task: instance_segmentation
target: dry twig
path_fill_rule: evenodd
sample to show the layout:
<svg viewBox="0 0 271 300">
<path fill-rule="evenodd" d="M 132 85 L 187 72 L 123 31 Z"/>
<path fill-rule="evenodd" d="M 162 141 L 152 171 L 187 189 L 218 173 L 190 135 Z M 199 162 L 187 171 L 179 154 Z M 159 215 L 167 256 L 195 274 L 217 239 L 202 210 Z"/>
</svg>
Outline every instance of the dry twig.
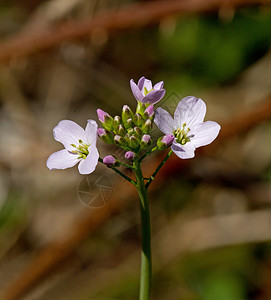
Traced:
<svg viewBox="0 0 271 300">
<path fill-rule="evenodd" d="M 271 4 L 270 0 L 205 0 L 172 0 L 168 1 L 153 1 L 140 4 L 129 5 L 117 11 L 110 11 L 98 14 L 94 17 L 80 20 L 74 20 L 54 26 L 45 28 L 38 31 L 18 34 L 10 38 L 6 41 L 0 44 L 0 63 L 7 63 L 14 59 L 26 57 L 40 51 L 61 45 L 61 43 L 77 39 L 87 38 L 98 30 L 108 33 L 107 34 L 126 29 L 141 27 L 159 22 L 159 21 L 172 15 L 203 13 L 211 12 L 226 8 L 232 9 L 246 6 L 257 5 L 266 5 Z"/>
</svg>

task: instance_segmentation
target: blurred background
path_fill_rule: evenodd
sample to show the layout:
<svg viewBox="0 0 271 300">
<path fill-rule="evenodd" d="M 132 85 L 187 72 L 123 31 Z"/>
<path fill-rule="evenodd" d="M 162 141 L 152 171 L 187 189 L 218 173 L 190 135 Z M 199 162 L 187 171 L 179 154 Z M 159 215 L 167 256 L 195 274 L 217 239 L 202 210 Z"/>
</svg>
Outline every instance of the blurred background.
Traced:
<svg viewBox="0 0 271 300">
<path fill-rule="evenodd" d="M 76 168 L 50 171 L 46 167 L 46 160 L 50 154 L 63 147 L 53 139 L 52 130 L 61 119 L 72 119 L 85 128 L 87 119 L 97 119 L 96 109 L 101 108 L 112 115 L 119 114 L 123 105 L 137 106 L 128 83 L 132 77 L 136 82 L 142 75 L 156 83 L 163 79 L 167 93 L 161 105 L 173 113 L 179 100 L 188 95 L 200 96 L 207 104 L 207 119 L 219 122 L 223 127 L 215 144 L 197 150 L 195 159 L 182 161 L 172 156 L 150 188 L 153 244 L 153 276 L 152 299 L 183 300 L 242 300 L 247 299 L 264 300 L 271 299 L 271 37 L 271 1 L 257 0 L 167 0 L 162 1 L 98 0 L 0 0 L 0 241 L 0 299 L 49 300 L 99 300 L 138 299 L 140 250 L 139 208 L 135 190 L 102 165 L 91 176 L 81 176 Z M 150 175 L 165 154 L 147 159 L 144 168 L 146 175 Z M 101 156 L 113 153 L 121 159 L 124 153 L 100 142 Z"/>
</svg>

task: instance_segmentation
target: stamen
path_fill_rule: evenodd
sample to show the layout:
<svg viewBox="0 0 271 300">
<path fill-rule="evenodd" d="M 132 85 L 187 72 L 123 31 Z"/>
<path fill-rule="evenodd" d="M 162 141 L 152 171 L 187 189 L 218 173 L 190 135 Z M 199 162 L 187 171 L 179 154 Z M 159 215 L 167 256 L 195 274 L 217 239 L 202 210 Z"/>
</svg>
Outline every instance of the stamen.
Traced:
<svg viewBox="0 0 271 300">
<path fill-rule="evenodd" d="M 181 127 L 182 128 L 179 128 L 174 132 L 173 133 L 176 138 L 177 142 L 183 145 L 184 145 L 188 142 L 190 141 L 190 137 L 188 136 L 187 135 L 190 130 L 190 128 L 186 128 L 187 124 L 188 123 L 183 123 Z"/>
<path fill-rule="evenodd" d="M 76 149 L 77 150 L 70 151 L 71 153 L 76 154 L 78 155 L 78 159 L 86 159 L 86 158 L 89 153 L 88 149 L 90 145 L 84 144 L 82 140 L 81 139 L 77 140 L 79 141 L 79 146 L 74 145 L 76 144 L 72 144 L 70 145 Z"/>
</svg>

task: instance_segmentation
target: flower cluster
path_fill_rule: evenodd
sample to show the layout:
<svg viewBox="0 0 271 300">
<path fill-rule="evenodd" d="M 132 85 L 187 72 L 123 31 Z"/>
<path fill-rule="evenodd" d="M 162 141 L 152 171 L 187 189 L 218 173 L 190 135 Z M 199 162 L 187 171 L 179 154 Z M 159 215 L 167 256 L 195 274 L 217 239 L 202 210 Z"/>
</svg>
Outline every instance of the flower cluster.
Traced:
<svg viewBox="0 0 271 300">
<path fill-rule="evenodd" d="M 64 149 L 54 153 L 47 159 L 47 165 L 49 169 L 65 169 L 73 166 L 79 162 L 78 169 L 81 174 L 88 174 L 94 171 L 99 160 L 99 153 L 96 146 L 97 135 L 104 142 L 108 144 L 114 144 L 124 149 L 126 152 L 124 156 L 129 163 L 137 160 L 142 161 L 142 152 L 145 151 L 144 157 L 157 150 L 162 150 L 168 147 L 180 158 L 185 159 L 194 157 L 194 153 L 196 148 L 209 144 L 217 137 L 220 127 L 216 122 L 210 121 L 204 122 L 204 118 L 206 113 L 206 106 L 203 100 L 195 97 L 190 96 L 181 100 L 177 106 L 173 119 L 169 113 L 160 107 L 155 110 L 154 105 L 160 101 L 165 95 L 164 83 L 161 81 L 153 86 L 151 81 L 142 76 L 136 84 L 132 79 L 130 82 L 132 92 L 137 101 L 137 106 L 134 112 L 128 105 L 124 105 L 120 116 L 113 116 L 98 108 L 97 114 L 102 127 L 98 128 L 97 122 L 89 119 L 85 130 L 74 122 L 69 120 L 62 120 L 53 130 L 55 140 L 63 143 Z M 151 150 L 148 149 L 152 144 L 151 130 L 154 122 L 165 135 L 159 138 Z M 100 160 L 102 162 L 109 167 L 118 167 L 121 163 L 115 156 L 109 155 Z"/>
<path fill-rule="evenodd" d="M 133 113 L 131 109 L 128 105 L 124 105 L 123 107 L 121 116 L 112 117 L 107 113 L 100 109 L 97 110 L 97 114 L 103 128 L 99 128 L 97 132 L 102 141 L 106 143 L 112 144 L 113 143 L 130 152 L 138 153 L 140 150 L 145 149 L 151 144 L 151 138 L 149 134 L 151 130 L 153 122 L 154 114 L 154 108 L 152 104 L 148 106 L 144 104 L 139 104 L 135 113 Z"/>
</svg>

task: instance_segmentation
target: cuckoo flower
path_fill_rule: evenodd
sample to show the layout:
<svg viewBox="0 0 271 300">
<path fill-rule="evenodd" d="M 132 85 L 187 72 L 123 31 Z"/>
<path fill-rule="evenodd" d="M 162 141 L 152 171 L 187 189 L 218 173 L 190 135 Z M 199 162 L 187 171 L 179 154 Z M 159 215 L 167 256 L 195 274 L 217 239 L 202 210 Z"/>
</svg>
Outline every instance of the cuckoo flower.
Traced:
<svg viewBox="0 0 271 300">
<path fill-rule="evenodd" d="M 174 153 L 179 157 L 183 159 L 193 158 L 195 154 L 194 153 L 196 148 L 210 144 L 217 136 L 221 127 L 217 122 L 209 121 L 203 122 L 206 112 L 206 106 L 203 100 L 195 97 L 189 96 L 181 100 L 177 106 L 174 115 L 174 120 L 168 112 L 161 108 L 156 109 L 154 122 L 164 134 L 173 134 L 175 138 L 171 147 Z"/>
<path fill-rule="evenodd" d="M 78 167 L 79 173 L 84 174 L 88 174 L 92 173 L 95 169 L 98 162 L 99 156 L 98 151 L 96 147 L 97 133 L 97 123 L 93 120 L 88 120 L 85 130 L 75 122 L 68 120 L 63 120 L 58 123 L 58 125 L 54 128 L 53 132 L 55 140 L 60 142 L 64 145 L 65 149 L 56 152 L 50 155 L 47 161 L 47 166 L 50 170 L 55 169 L 65 169 L 73 166 L 79 163 Z"/>
<path fill-rule="evenodd" d="M 164 82 L 163 81 L 156 83 L 153 87 L 151 80 L 146 79 L 145 77 L 141 77 L 138 82 L 138 84 L 135 83 L 133 79 L 130 80 L 130 84 L 132 92 L 137 101 L 138 101 L 145 104 L 154 104 L 158 102 L 164 97 L 165 93 L 165 89 L 163 89 Z"/>
</svg>

